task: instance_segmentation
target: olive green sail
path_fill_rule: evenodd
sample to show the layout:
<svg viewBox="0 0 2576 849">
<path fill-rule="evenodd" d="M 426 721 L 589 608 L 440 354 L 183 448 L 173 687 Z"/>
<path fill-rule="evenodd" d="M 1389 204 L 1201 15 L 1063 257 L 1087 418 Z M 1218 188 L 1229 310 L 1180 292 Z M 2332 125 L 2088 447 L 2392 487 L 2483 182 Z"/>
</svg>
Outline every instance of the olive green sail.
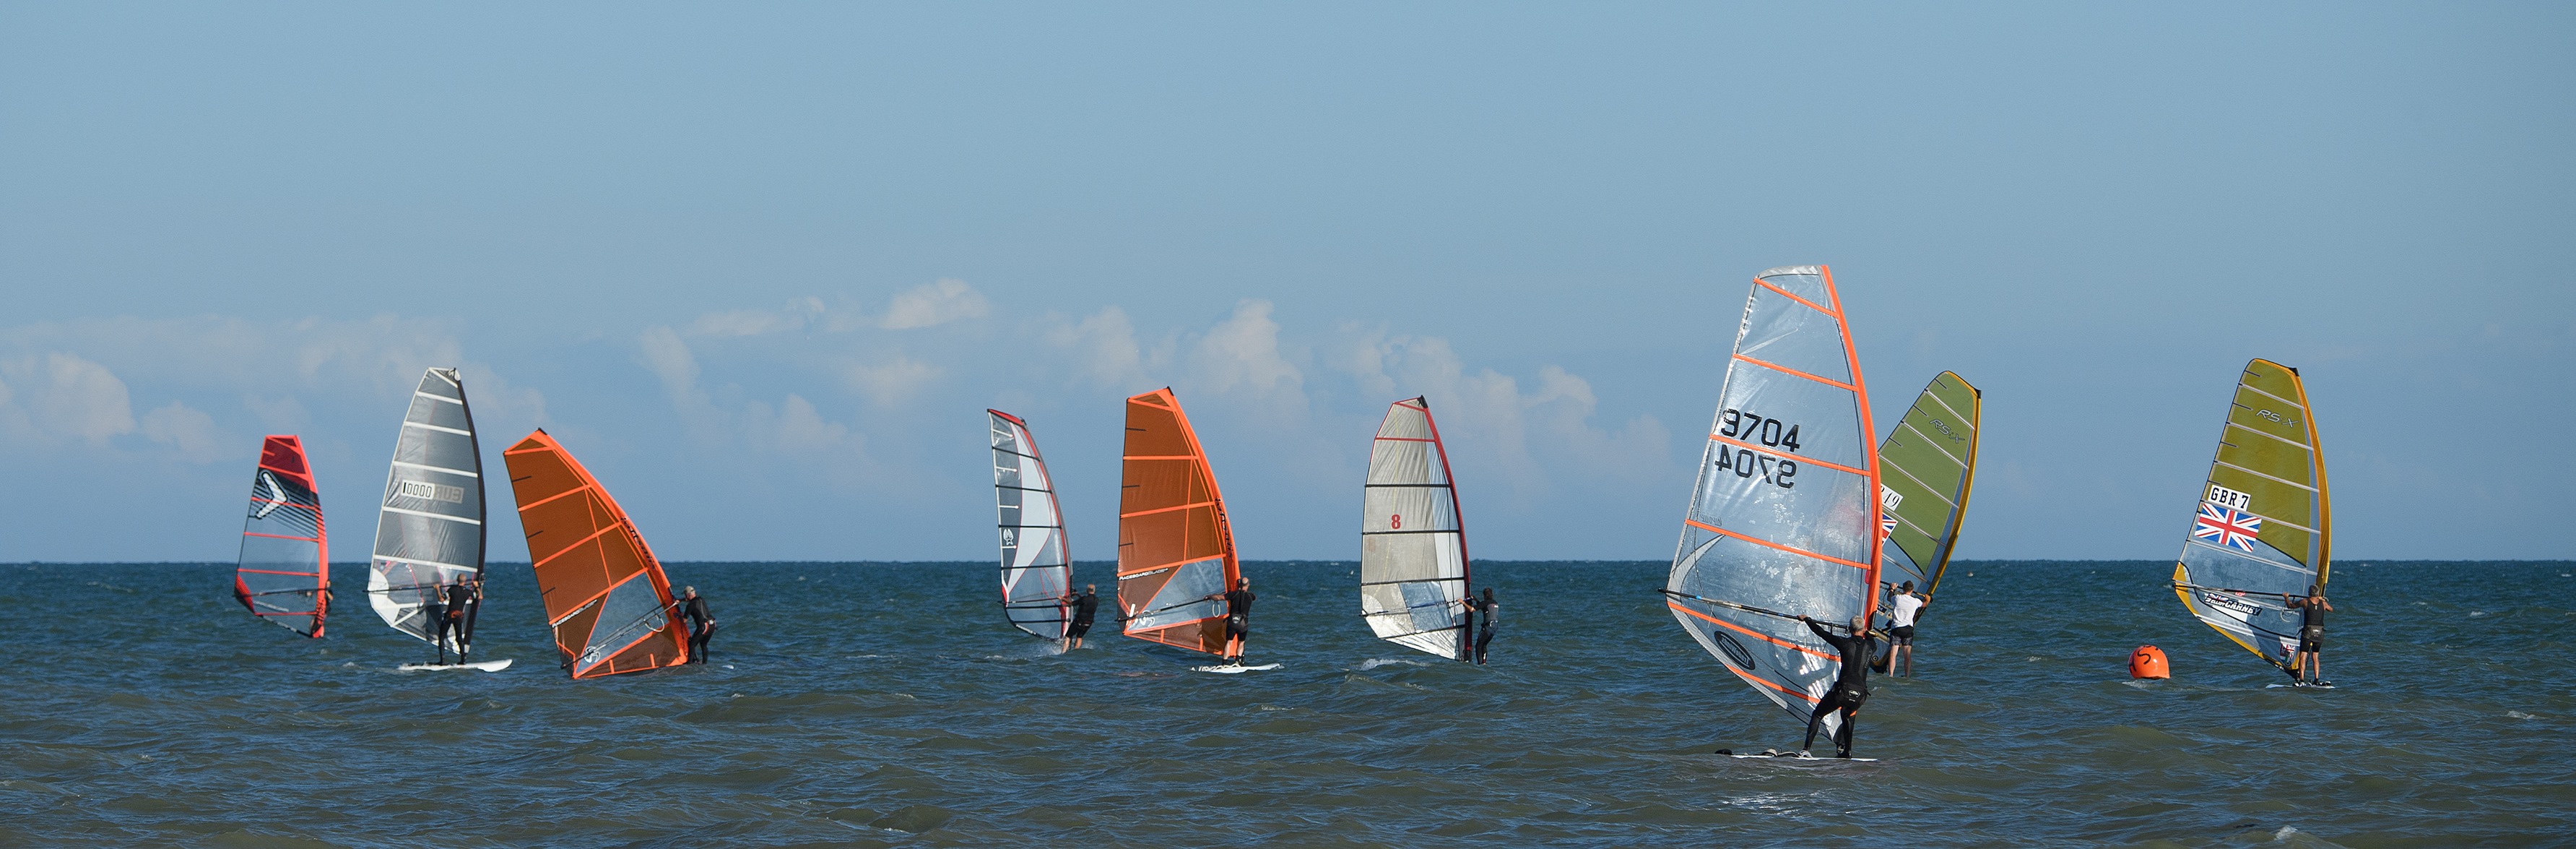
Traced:
<svg viewBox="0 0 2576 849">
<path fill-rule="evenodd" d="M 1882 581 L 1890 585 L 1910 581 L 1927 601 L 1933 595 L 1951 558 L 1970 493 L 1979 444 L 1981 392 L 1954 373 L 1946 371 L 1933 378 L 1881 443 L 1881 532 L 1889 544 L 1882 549 Z M 1889 594 L 1882 594 L 1881 616 L 1890 614 Z"/>
<path fill-rule="evenodd" d="M 2327 480 L 2313 415 L 2298 371 L 2260 358 L 2245 365 L 2233 396 L 2198 508 L 2173 575 L 2175 591 L 2187 609 L 2206 624 L 2285 671 L 2290 671 L 2302 616 L 2282 605 L 2282 594 L 2305 595 L 2310 584 L 2322 587 L 2329 577 L 2330 507 Z"/>
</svg>

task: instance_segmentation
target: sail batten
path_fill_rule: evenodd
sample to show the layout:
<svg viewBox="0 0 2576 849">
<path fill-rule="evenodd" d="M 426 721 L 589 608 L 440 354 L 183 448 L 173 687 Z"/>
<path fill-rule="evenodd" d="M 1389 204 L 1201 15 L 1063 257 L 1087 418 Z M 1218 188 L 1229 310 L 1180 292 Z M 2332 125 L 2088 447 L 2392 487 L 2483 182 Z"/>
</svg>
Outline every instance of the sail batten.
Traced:
<svg viewBox="0 0 2576 849">
<path fill-rule="evenodd" d="M 479 446 L 463 382 L 455 368 L 426 368 L 410 399 L 388 467 L 368 575 L 368 598 L 371 609 L 391 628 L 417 639 L 430 641 L 438 630 L 429 613 L 449 586 L 481 578 L 487 542 L 484 484 Z M 462 615 L 459 630 L 447 636 L 443 647 L 462 651 L 470 647 L 473 615 Z"/>
<path fill-rule="evenodd" d="M 629 517 L 593 476 L 550 435 L 539 429 L 504 452 L 530 558 L 563 667 L 575 679 L 651 670 L 688 662 L 686 637 L 663 570 Z"/>
<path fill-rule="evenodd" d="M 1222 655 L 1226 649 L 1225 602 L 1209 597 L 1232 589 L 1241 575 L 1222 495 L 1200 444 L 1176 398 L 1168 388 L 1127 398 L 1122 464 L 1118 562 L 1118 598 L 1126 635 L 1193 651 Z"/>
<path fill-rule="evenodd" d="M 273 434 L 264 439 L 250 494 L 233 591 L 236 599 L 253 615 L 314 639 L 323 636 L 329 604 L 328 537 L 314 477 L 298 436 Z"/>
<path fill-rule="evenodd" d="M 1431 654 L 1458 660 L 1472 660 L 1469 565 L 1462 519 L 1449 462 L 1426 398 L 1419 397 L 1392 403 L 1372 441 L 1371 460 L 1363 486 L 1362 552 L 1360 574 L 1362 616 L 1379 638 Z"/>
<path fill-rule="evenodd" d="M 1005 618 L 1016 628 L 1040 638 L 1061 640 L 1066 636 L 1070 620 L 1071 558 L 1063 521 L 1063 514 L 1042 456 L 1024 421 L 1003 411 L 987 410 L 993 456 L 1000 551 L 1000 589 Z"/>
<path fill-rule="evenodd" d="M 1802 722 L 1839 673 L 1838 657 L 1797 618 L 1803 616 L 1843 627 L 1876 606 L 1882 564 L 1881 465 L 1860 364 L 1829 268 L 1797 265 L 1764 271 L 1749 288 L 1733 349 L 1724 361 L 1718 409 L 1704 448 L 1664 595 L 1676 621 L 1713 657 L 1765 699 Z"/>
<path fill-rule="evenodd" d="M 2330 493 L 2311 409 L 2298 371 L 2260 358 L 2250 361 L 2241 372 L 2195 512 L 2173 574 L 2174 591 L 2190 613 L 2227 638 L 2287 672 L 2297 646 L 2301 615 L 2278 602 L 2282 595 L 2305 595 L 2310 585 L 2324 586 L 2330 573 Z M 2262 439 L 2240 437 L 2249 430 Z"/>
</svg>

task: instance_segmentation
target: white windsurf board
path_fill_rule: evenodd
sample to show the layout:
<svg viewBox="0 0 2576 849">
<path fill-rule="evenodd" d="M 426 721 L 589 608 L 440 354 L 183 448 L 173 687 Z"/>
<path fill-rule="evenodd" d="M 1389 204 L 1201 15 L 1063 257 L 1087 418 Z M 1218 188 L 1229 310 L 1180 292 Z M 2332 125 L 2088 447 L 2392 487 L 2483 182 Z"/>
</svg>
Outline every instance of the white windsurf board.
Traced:
<svg viewBox="0 0 2576 849">
<path fill-rule="evenodd" d="M 397 670 L 406 672 L 421 671 L 470 670 L 489 672 L 496 672 L 507 668 L 513 663 L 513 659 L 499 659 L 501 660 L 486 661 L 458 664 L 404 664 L 399 666 Z"/>
</svg>

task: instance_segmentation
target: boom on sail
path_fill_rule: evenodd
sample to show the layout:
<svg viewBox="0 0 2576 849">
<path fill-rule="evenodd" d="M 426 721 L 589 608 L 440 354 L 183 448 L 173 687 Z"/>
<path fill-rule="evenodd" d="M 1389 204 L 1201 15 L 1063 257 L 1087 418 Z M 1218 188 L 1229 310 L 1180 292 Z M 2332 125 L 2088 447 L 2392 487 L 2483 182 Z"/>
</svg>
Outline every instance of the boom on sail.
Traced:
<svg viewBox="0 0 2576 849">
<path fill-rule="evenodd" d="M 504 452 L 533 567 L 564 669 L 575 679 L 649 670 L 687 662 L 686 638 L 663 571 L 627 515 L 588 471 L 541 428 Z"/>
<path fill-rule="evenodd" d="M 1796 266 L 1764 270 L 1753 282 L 1723 379 L 1721 396 L 1664 594 L 1678 623 L 1731 673 L 1802 723 L 1839 674 L 1839 655 L 1795 618 L 1804 615 L 1841 628 L 1876 607 L 1881 558 L 1880 471 L 1865 386 L 1838 293 L 1826 266 Z M 1839 727 L 1839 715 L 1827 718 L 1827 731 Z"/>
<path fill-rule="evenodd" d="M 1125 635 L 1190 650 L 1223 656 L 1226 647 L 1225 604 L 1209 597 L 1232 589 L 1240 575 L 1233 538 L 1215 478 L 1187 417 L 1169 388 L 1127 398 L 1119 530 L 1118 591 Z"/>
<path fill-rule="evenodd" d="M 2324 585 L 2329 578 L 2330 511 L 2329 490 L 2312 411 L 2298 370 L 2258 358 L 2244 366 L 2222 428 L 2218 447 L 2173 575 L 2174 590 L 2194 617 L 2286 672 L 2290 672 L 2302 615 L 2281 605 L 2281 594 L 2306 595 L 2309 584 Z"/>
<path fill-rule="evenodd" d="M 1070 556 L 1060 507 L 1044 462 L 1024 421 L 1007 413 L 988 409 L 999 527 L 1002 607 L 1010 624 L 1037 637 L 1062 640 L 1067 632 L 1071 574 Z"/>
<path fill-rule="evenodd" d="M 453 368 L 427 368 L 411 398 L 393 451 L 380 510 L 368 578 L 369 605 L 390 628 L 427 642 L 437 630 L 425 609 L 450 585 L 481 578 L 487 541 L 485 495 L 477 434 L 460 376 Z M 463 654 L 469 650 L 476 604 L 462 614 L 463 625 L 444 645 Z"/>
<path fill-rule="evenodd" d="M 1363 494 L 1361 608 L 1365 620 L 1380 638 L 1431 654 L 1461 660 L 1473 658 L 1469 638 L 1469 560 L 1464 542 L 1463 525 L 1444 447 L 1425 397 L 1393 402 L 1375 435 Z"/>
<path fill-rule="evenodd" d="M 239 554 L 234 595 L 253 615 L 313 639 L 323 636 L 329 601 L 327 536 L 314 479 L 299 437 L 292 435 L 266 436 L 254 476 Z"/>
</svg>

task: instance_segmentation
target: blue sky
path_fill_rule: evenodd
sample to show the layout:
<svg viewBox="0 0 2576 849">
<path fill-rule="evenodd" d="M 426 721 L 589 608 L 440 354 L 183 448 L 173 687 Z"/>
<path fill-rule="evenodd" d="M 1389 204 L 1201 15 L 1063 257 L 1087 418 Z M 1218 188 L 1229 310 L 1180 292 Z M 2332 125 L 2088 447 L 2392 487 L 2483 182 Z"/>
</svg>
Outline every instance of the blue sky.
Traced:
<svg viewBox="0 0 2576 849">
<path fill-rule="evenodd" d="M 1882 422 L 1943 368 L 1987 390 L 1986 453 L 1961 557 L 2159 558 L 2178 548 L 2238 365 L 2262 355 L 2306 372 L 2335 486 L 2341 558 L 2563 558 L 2575 367 L 2576 11 L 2562 5 L 1492 5 L 21 5 L 0 8 L 0 560 L 231 559 L 259 435 L 294 431 L 311 445 L 342 560 L 363 559 L 396 421 L 422 366 L 464 366 L 495 471 L 502 445 L 541 425 L 589 464 L 668 559 L 983 559 L 993 537 L 981 409 L 995 405 L 1028 418 L 1064 489 L 1077 556 L 1112 557 L 1121 396 L 1172 384 L 1208 443 L 1247 557 L 1352 558 L 1367 436 L 1389 400 L 1429 393 L 1457 464 L 1473 551 L 1487 558 L 1667 558 L 1748 278 L 1767 266 L 1832 263 Z M 525 558 L 507 511 L 495 515 L 493 558 Z"/>
</svg>

